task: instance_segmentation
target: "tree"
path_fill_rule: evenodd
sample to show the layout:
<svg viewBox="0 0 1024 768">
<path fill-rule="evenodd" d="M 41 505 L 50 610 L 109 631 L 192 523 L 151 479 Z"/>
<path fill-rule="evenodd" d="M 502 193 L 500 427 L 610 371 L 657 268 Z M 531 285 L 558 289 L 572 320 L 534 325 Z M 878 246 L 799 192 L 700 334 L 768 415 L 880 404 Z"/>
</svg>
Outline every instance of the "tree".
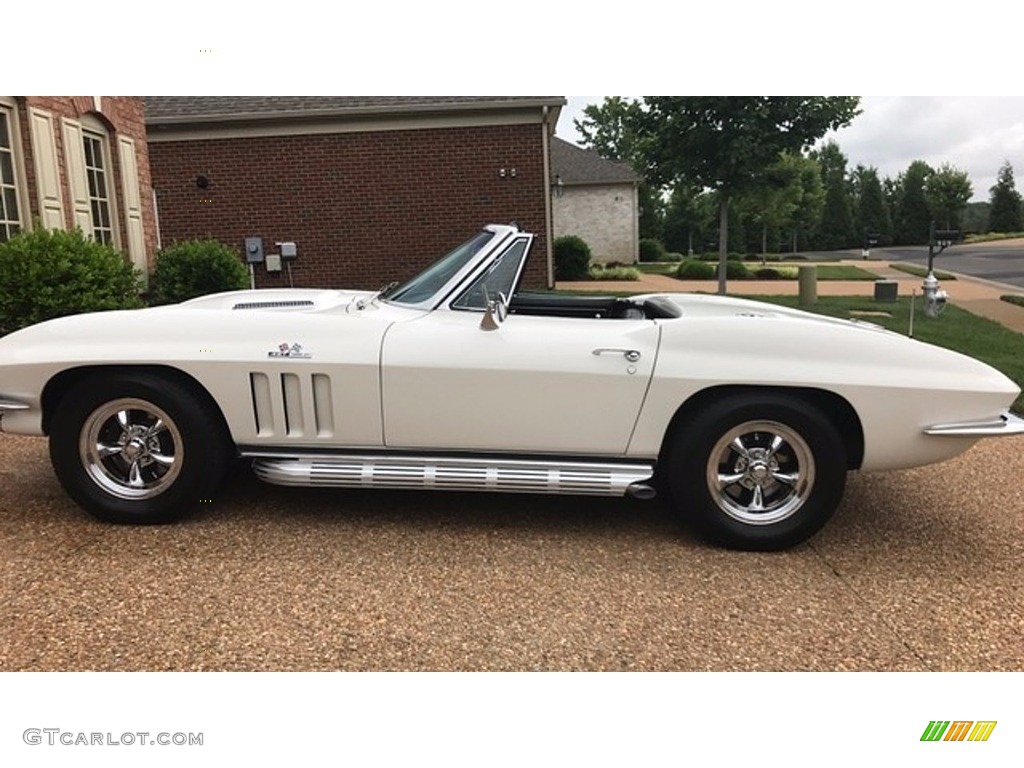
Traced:
<svg viewBox="0 0 1024 768">
<path fill-rule="evenodd" d="M 603 158 L 627 163 L 645 179 L 638 184 L 639 224 L 639 234 L 641 238 L 663 239 L 664 205 L 660 189 L 650 184 L 646 177 L 646 162 L 640 138 L 636 133 L 641 107 L 640 103 L 617 96 L 605 98 L 601 105 L 589 105 L 583 109 L 584 118 L 574 120 L 574 125 L 583 138 L 583 146 L 593 149 Z"/>
<path fill-rule="evenodd" d="M 716 191 L 719 195 L 719 293 L 725 293 L 728 246 L 728 211 L 733 198 L 757 187 L 765 171 L 784 151 L 798 152 L 808 147 L 830 130 L 846 125 L 859 113 L 859 97 L 691 97 L 649 96 L 643 98 L 643 108 L 626 120 L 636 124 L 634 136 L 647 161 L 649 178 L 657 184 L 670 186 L 680 182 Z"/>
<path fill-rule="evenodd" d="M 639 211 L 638 220 L 640 239 L 652 238 L 664 241 L 665 203 L 659 191 L 642 180 L 637 186 L 637 194 Z"/>
<path fill-rule="evenodd" d="M 964 210 L 962 226 L 965 233 L 985 233 L 991 231 L 989 224 L 990 218 L 990 203 L 987 201 L 969 202 Z"/>
<path fill-rule="evenodd" d="M 815 240 L 816 247 L 829 250 L 850 247 L 855 240 L 851 190 L 848 182 L 846 169 L 847 159 L 835 142 L 829 141 L 815 154 L 821 170 L 822 183 L 824 190 L 824 201 L 818 230 Z"/>
<path fill-rule="evenodd" d="M 584 118 L 574 120 L 574 125 L 583 138 L 584 146 L 594 149 L 602 158 L 625 162 L 641 173 L 645 165 L 640 138 L 637 134 L 637 127 L 641 113 L 641 104 L 618 96 L 606 97 L 601 105 L 589 105 L 583 109 Z"/>
<path fill-rule="evenodd" d="M 824 207 L 825 195 L 819 164 L 813 157 L 793 155 L 791 160 L 798 166 L 801 194 L 789 226 L 792 231 L 792 251 L 797 252 L 801 237 L 806 242 L 811 231 L 819 224 Z"/>
<path fill-rule="evenodd" d="M 924 194 L 932 220 L 937 222 L 942 230 L 961 229 L 960 219 L 966 205 L 973 193 L 973 189 L 966 172 L 958 169 L 945 162 L 925 180 Z"/>
<path fill-rule="evenodd" d="M 854 187 L 856 192 L 856 232 L 865 236 L 869 234 L 878 234 L 885 238 L 891 233 L 891 220 L 882 185 L 876 168 L 858 165 L 853 174 Z"/>
<path fill-rule="evenodd" d="M 666 208 L 664 226 L 664 244 L 669 251 L 691 255 L 693 251 L 702 252 L 714 232 L 715 212 L 716 205 L 712 194 L 681 185 L 673 190 Z"/>
<path fill-rule="evenodd" d="M 924 191 L 926 182 L 934 170 L 922 160 L 915 160 L 908 167 L 907 171 L 900 175 L 896 182 L 896 214 L 894 218 L 895 242 L 899 244 L 922 244 L 928 242 L 932 217 L 926 200 Z"/>
<path fill-rule="evenodd" d="M 1016 191 L 1012 166 L 1006 160 L 998 172 L 997 182 L 990 190 L 990 205 L 988 230 L 994 232 L 1020 232 L 1024 227 L 1022 223 L 1022 195 Z"/>
<path fill-rule="evenodd" d="M 763 261 L 768 250 L 768 228 L 778 229 L 791 224 L 803 197 L 803 187 L 801 177 L 800 155 L 785 153 L 780 155 L 776 162 L 765 170 L 757 187 L 748 192 L 742 200 L 742 207 L 753 221 L 761 225 L 761 236 L 760 249 Z"/>
</svg>

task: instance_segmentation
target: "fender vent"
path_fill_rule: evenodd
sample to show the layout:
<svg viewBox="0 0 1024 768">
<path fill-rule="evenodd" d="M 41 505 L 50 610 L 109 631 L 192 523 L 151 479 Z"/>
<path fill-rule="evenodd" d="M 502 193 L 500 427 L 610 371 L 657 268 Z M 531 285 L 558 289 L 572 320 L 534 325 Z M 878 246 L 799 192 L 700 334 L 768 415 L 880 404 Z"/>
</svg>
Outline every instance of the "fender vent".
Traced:
<svg viewBox="0 0 1024 768">
<path fill-rule="evenodd" d="M 252 371 L 249 375 L 255 431 L 259 437 L 320 438 L 330 438 L 334 436 L 334 412 L 331 380 L 326 374 L 282 372 L 278 375 Z"/>
<path fill-rule="evenodd" d="M 235 304 L 232 308 L 234 310 L 270 309 L 281 309 L 305 307 L 311 307 L 315 306 L 314 302 L 310 300 L 286 300 L 282 301 L 244 302 Z"/>
</svg>

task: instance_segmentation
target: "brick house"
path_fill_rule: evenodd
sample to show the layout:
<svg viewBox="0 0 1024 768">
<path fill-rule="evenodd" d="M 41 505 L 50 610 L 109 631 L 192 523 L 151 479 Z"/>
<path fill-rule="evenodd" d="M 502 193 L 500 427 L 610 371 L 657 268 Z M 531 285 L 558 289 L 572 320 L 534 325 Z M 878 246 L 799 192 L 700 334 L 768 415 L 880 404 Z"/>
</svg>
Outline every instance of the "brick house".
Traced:
<svg viewBox="0 0 1024 768">
<path fill-rule="evenodd" d="M 78 226 L 88 235 L 121 250 L 145 276 L 151 266 L 156 242 L 156 233 L 142 99 L 137 97 L 90 96 L 0 97 L 0 242 L 19 231 L 30 229 L 38 223 L 46 228 L 69 229 Z"/>
<path fill-rule="evenodd" d="M 525 278 L 532 287 L 553 285 L 550 249 L 551 185 L 549 147 L 563 97 L 146 97 L 146 123 L 161 242 L 209 236 L 242 250 L 245 237 L 261 237 L 267 254 L 277 251 L 276 243 L 295 242 L 298 256 L 290 276 L 296 286 L 376 288 L 392 280 L 407 278 L 490 222 L 514 222 L 537 235 Z M 289 275 L 257 268 L 258 287 L 288 287 Z"/>
<path fill-rule="evenodd" d="M 602 159 L 595 151 L 582 148 L 558 138 L 554 138 L 551 147 L 552 172 L 556 181 L 556 194 L 553 203 L 553 236 L 574 235 L 581 237 L 590 247 L 594 262 L 612 262 L 635 263 L 639 257 L 639 206 L 637 189 L 640 178 L 627 164 Z"/>
</svg>

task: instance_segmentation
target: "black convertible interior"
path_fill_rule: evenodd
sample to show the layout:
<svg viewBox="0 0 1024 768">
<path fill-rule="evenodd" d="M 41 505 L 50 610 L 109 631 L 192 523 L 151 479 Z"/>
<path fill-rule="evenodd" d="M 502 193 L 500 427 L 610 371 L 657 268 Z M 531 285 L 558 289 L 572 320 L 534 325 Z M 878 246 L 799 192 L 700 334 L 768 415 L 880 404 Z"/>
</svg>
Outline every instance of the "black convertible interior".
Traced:
<svg viewBox="0 0 1024 768">
<path fill-rule="evenodd" d="M 582 295 L 520 292 L 514 295 L 510 304 L 510 313 L 516 314 L 555 317 L 628 319 L 661 319 L 676 318 L 681 315 L 679 308 L 666 298 L 656 296 L 643 299 Z"/>
</svg>

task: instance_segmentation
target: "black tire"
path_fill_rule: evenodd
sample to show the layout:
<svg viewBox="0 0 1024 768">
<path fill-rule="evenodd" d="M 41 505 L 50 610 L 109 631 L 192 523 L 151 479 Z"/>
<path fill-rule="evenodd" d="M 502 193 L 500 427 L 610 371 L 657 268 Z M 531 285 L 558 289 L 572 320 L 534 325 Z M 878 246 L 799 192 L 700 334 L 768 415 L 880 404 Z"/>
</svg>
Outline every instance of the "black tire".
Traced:
<svg viewBox="0 0 1024 768">
<path fill-rule="evenodd" d="M 77 503 L 101 521 L 125 524 L 156 524 L 176 521 L 192 512 L 201 504 L 210 502 L 222 479 L 231 453 L 221 414 L 186 384 L 151 373 L 120 373 L 93 376 L 78 384 L 62 398 L 53 416 L 49 442 L 51 461 L 62 486 Z"/>
<path fill-rule="evenodd" d="M 717 544 L 736 549 L 766 551 L 786 549 L 808 539 L 825 525 L 841 502 L 847 473 L 847 457 L 844 443 L 834 424 L 814 405 L 783 393 L 728 395 L 682 421 L 671 438 L 667 477 L 673 506 L 699 533 Z"/>
</svg>

